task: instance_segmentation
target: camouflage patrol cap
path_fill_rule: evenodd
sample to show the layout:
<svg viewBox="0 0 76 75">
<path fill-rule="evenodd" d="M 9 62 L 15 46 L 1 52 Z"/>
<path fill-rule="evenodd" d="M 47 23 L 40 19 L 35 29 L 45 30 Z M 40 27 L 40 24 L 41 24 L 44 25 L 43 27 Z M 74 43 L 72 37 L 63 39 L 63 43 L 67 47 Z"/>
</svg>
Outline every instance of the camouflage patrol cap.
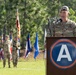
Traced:
<svg viewBox="0 0 76 75">
<path fill-rule="evenodd" d="M 14 36 L 13 39 L 16 40 L 17 40 L 17 36 Z"/>
<path fill-rule="evenodd" d="M 69 13 L 69 7 L 67 6 L 62 6 L 60 10 L 60 12 L 63 11 L 68 11 Z"/>
<path fill-rule="evenodd" d="M 9 36 L 7 34 L 5 37 L 9 38 Z"/>
<path fill-rule="evenodd" d="M 17 38 L 17 36 L 14 36 L 14 38 Z"/>
</svg>

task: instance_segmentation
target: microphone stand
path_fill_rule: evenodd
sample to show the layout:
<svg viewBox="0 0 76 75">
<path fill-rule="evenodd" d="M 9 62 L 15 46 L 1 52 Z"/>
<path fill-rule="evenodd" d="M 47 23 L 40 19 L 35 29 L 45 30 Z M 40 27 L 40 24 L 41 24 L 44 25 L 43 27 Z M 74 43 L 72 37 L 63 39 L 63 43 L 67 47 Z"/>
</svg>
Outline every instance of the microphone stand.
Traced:
<svg viewBox="0 0 76 75">
<path fill-rule="evenodd" d="M 52 21 L 51 19 L 51 22 L 49 18 L 48 20 L 48 29 L 51 36 L 52 38 L 53 36 L 53 24 L 55 23 L 51 23 Z"/>
</svg>

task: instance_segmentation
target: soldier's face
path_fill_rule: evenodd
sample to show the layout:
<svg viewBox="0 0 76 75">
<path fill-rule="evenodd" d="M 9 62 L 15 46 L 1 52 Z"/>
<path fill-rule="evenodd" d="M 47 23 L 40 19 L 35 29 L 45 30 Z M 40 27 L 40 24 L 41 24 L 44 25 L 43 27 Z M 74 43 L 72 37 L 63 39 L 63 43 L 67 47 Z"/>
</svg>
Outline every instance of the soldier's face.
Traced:
<svg viewBox="0 0 76 75">
<path fill-rule="evenodd" d="M 17 38 L 15 36 L 14 40 L 17 41 Z"/>
<path fill-rule="evenodd" d="M 8 37 L 5 37 L 5 40 L 8 40 Z"/>
<path fill-rule="evenodd" d="M 68 11 L 62 11 L 60 12 L 60 16 L 63 20 L 63 18 L 67 18 L 69 13 Z"/>
</svg>

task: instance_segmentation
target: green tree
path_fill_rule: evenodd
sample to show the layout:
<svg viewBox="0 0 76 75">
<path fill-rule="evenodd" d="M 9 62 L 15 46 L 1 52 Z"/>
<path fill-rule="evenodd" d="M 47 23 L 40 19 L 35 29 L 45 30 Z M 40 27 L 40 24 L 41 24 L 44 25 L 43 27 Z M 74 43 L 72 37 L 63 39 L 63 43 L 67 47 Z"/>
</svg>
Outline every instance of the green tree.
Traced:
<svg viewBox="0 0 76 75">
<path fill-rule="evenodd" d="M 21 27 L 21 40 L 23 44 L 24 44 L 28 33 L 30 33 L 31 37 L 31 41 L 33 46 L 35 40 L 35 36 L 36 32 L 38 32 L 39 40 L 39 45 L 42 46 L 43 46 L 43 37 L 44 33 L 43 28 L 44 30 L 45 26 L 48 22 L 47 18 L 48 19 L 49 18 L 58 17 L 59 11 L 59 10 L 61 7 L 61 6 L 65 5 L 69 6 L 70 10 L 70 16 L 69 18 L 75 21 L 76 21 L 76 16 L 75 18 L 76 14 L 76 10 L 75 6 L 76 4 L 76 0 L 65 0 L 67 1 L 59 0 L 0 0 L 0 31 L 2 31 L 5 24 L 7 32 L 8 35 L 11 30 L 12 30 L 14 35 L 16 32 L 16 12 L 17 8 L 19 10 L 19 14 Z"/>
</svg>

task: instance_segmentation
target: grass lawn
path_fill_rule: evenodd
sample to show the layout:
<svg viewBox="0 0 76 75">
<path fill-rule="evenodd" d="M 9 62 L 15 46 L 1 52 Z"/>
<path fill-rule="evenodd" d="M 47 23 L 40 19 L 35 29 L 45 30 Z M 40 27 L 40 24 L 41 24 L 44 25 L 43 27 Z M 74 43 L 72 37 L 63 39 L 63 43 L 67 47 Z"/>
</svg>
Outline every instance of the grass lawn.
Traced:
<svg viewBox="0 0 76 75">
<path fill-rule="evenodd" d="M 22 61 L 23 59 L 22 60 L 18 62 L 18 67 L 16 68 L 14 68 L 11 61 L 11 68 L 8 68 L 8 63 L 7 63 L 5 68 L 3 68 L 2 61 L 0 63 L 0 75 L 45 75 L 46 71 L 45 66 L 45 60 L 43 59 L 37 59 L 36 62 L 33 58 L 33 60 L 30 60 Z"/>
</svg>

